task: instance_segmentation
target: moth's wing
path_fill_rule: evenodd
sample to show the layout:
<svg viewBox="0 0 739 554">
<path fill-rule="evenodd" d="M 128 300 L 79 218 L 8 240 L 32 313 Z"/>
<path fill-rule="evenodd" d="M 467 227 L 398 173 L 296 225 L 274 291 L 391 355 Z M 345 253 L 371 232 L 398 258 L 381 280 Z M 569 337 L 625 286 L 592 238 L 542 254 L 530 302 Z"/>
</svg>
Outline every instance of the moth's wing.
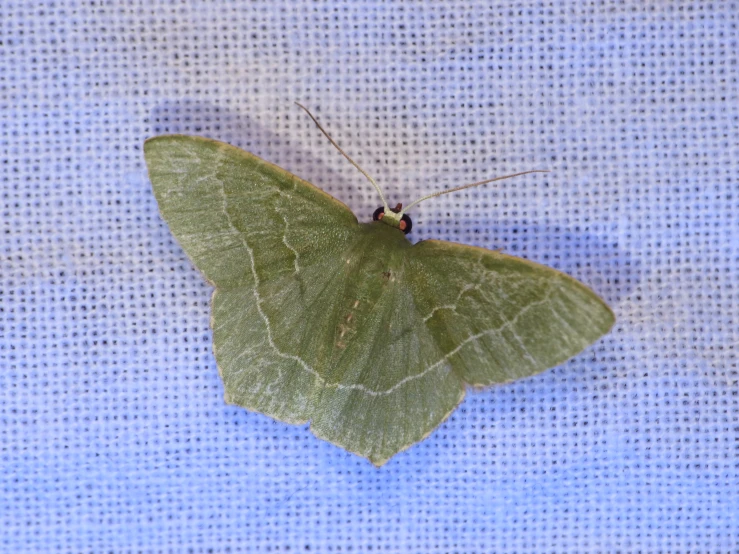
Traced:
<svg viewBox="0 0 739 554">
<path fill-rule="evenodd" d="M 237 288 L 242 284 L 252 282 L 252 273 L 249 262 L 249 247 L 244 240 L 246 235 L 253 236 L 255 240 L 276 242 L 274 254 L 292 260 L 295 254 L 281 233 L 268 233 L 273 230 L 291 227 L 309 239 L 331 229 L 333 241 L 350 236 L 357 230 L 357 219 L 346 206 L 321 190 L 278 167 L 231 145 L 202 137 L 179 135 L 164 135 L 147 140 L 143 147 L 150 178 L 160 211 L 175 237 L 193 262 L 213 285 L 222 290 Z M 286 221 L 288 211 L 290 222 Z"/>
<path fill-rule="evenodd" d="M 557 365 L 574 356 L 607 332 L 616 320 L 606 304 L 589 288 L 563 273 L 538 264 L 485 249 L 440 241 L 430 240 L 417 243 L 409 253 L 409 277 L 415 300 L 417 312 L 455 372 L 469 385 L 482 386 L 509 381 L 535 374 Z"/>
<path fill-rule="evenodd" d="M 257 157 L 227 144 L 200 137 L 173 135 L 153 138 L 145 143 L 144 150 L 151 180 L 161 213 L 177 240 L 194 263 L 217 288 L 213 296 L 212 326 L 215 357 L 225 386 L 226 400 L 290 423 L 306 422 L 311 415 L 311 401 L 321 382 L 315 372 L 308 371 L 298 353 L 284 353 L 280 348 L 294 340 L 299 345 L 302 336 L 311 332 L 311 313 L 321 312 L 322 306 L 308 306 L 312 292 L 331 285 L 330 278 L 344 262 L 341 255 L 356 238 L 358 226 L 356 218 L 347 207 L 316 187 Z M 279 322 L 275 314 L 290 321 L 290 327 Z"/>
</svg>

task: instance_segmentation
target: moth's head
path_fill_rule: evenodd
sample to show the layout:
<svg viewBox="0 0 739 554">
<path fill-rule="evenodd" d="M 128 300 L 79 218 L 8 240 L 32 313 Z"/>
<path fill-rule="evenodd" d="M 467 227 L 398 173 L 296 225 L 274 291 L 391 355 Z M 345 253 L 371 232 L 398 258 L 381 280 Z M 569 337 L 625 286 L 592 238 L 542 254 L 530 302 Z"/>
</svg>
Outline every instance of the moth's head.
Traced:
<svg viewBox="0 0 739 554">
<path fill-rule="evenodd" d="M 399 229 L 405 234 L 410 234 L 412 227 L 412 222 L 410 218 L 407 214 L 401 214 L 402 204 L 397 204 L 396 208 L 391 208 L 389 213 L 386 213 L 385 208 L 381 206 L 373 213 L 373 221 L 381 221 L 386 224 Z"/>
</svg>

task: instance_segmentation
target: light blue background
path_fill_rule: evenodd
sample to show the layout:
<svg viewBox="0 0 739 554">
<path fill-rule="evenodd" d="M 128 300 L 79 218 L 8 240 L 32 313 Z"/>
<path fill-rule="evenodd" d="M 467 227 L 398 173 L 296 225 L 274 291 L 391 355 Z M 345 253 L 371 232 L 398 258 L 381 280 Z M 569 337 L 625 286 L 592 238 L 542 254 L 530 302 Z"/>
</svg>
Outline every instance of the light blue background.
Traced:
<svg viewBox="0 0 739 554">
<path fill-rule="evenodd" d="M 0 550 L 7 552 L 352 552 L 733 551 L 739 542 L 739 387 L 738 383 L 739 189 L 738 7 L 736 2 L 180 2 L 3 2 L 0 9 Z M 414 240 L 433 237 L 504 250 L 559 268 L 593 287 L 613 308 L 619 320 L 609 335 L 569 362 L 533 378 L 469 395 L 458 410 L 429 439 L 378 468 L 316 438 L 307 431 L 226 404 L 209 343 L 209 289 L 160 220 L 142 160 L 142 140 L 168 131 L 200 134 L 237 144 L 319 185 L 367 219 L 378 203 L 373 190 L 324 140 L 294 101 L 310 105 L 340 144 L 383 185 L 391 201 L 407 202 L 423 193 L 521 170 L 547 168 L 552 173 L 511 180 L 427 202 L 414 211 Z"/>
</svg>

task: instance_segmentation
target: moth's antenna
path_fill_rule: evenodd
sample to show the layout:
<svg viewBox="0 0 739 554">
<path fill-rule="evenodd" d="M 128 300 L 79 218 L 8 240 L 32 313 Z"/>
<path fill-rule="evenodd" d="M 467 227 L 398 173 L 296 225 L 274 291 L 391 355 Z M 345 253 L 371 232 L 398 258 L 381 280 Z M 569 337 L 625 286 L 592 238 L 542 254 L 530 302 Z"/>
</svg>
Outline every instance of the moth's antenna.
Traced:
<svg viewBox="0 0 739 554">
<path fill-rule="evenodd" d="M 377 191 L 382 201 L 386 213 L 391 211 L 389 207 L 382 191 L 373 178 L 348 156 L 330 136 L 323 128 L 317 120 L 307 108 L 298 102 L 294 102 L 305 111 L 319 129 L 336 149 L 357 169 L 367 178 Z"/>
<path fill-rule="evenodd" d="M 439 196 L 459 191 L 465 189 L 486 184 L 492 182 L 529 174 L 534 173 L 547 173 L 549 170 L 530 170 L 528 171 L 522 172 L 494 178 L 449 189 L 433 193 L 416 200 L 411 203 L 397 215 L 401 216 L 406 213 L 409 209 L 423 201 Z"/>
</svg>

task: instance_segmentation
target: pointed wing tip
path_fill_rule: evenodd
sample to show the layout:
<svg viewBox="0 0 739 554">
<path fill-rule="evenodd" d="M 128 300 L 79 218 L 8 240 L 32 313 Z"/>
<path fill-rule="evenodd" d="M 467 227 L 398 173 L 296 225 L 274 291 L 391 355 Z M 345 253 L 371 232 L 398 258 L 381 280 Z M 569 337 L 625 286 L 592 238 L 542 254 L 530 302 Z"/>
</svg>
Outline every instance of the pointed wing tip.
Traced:
<svg viewBox="0 0 739 554">
<path fill-rule="evenodd" d="M 164 134 L 162 135 L 158 135 L 145 139 L 143 144 L 145 149 L 150 147 L 158 143 L 167 142 L 171 142 L 181 140 L 198 141 L 219 142 L 209 138 L 195 135 L 175 134 Z"/>
<path fill-rule="evenodd" d="M 159 135 L 145 139 L 143 146 L 144 157 L 148 159 L 150 156 L 156 149 L 167 146 L 185 139 L 191 140 L 203 138 L 178 134 L 166 134 L 164 135 Z"/>
<path fill-rule="evenodd" d="M 209 146 L 213 148 L 236 148 L 226 143 L 206 137 L 194 135 L 176 134 L 164 134 L 145 139 L 143 145 L 143 150 L 144 158 L 148 166 L 156 162 L 158 158 L 165 157 L 184 148 L 199 146 Z"/>
<path fill-rule="evenodd" d="M 156 135 L 148 138 L 143 141 L 145 146 L 153 144 L 161 141 L 170 140 L 181 137 L 188 137 L 188 135 L 178 134 L 165 134 L 161 135 Z"/>
<path fill-rule="evenodd" d="M 193 142 L 208 143 L 216 145 L 223 145 L 232 146 L 227 143 L 203 136 L 174 133 L 175 134 L 168 134 L 158 135 L 145 139 L 143 145 L 145 151 L 150 148 L 161 143 L 164 144 L 178 142 Z"/>
<path fill-rule="evenodd" d="M 607 310 L 609 317 L 609 322 L 603 333 L 601 337 L 607 334 L 612 330 L 616 323 L 617 319 L 614 312 L 608 305 L 604 303 L 604 306 Z"/>
<path fill-rule="evenodd" d="M 596 297 L 600 304 L 600 307 L 603 312 L 603 325 L 598 327 L 599 334 L 594 338 L 592 342 L 599 340 L 610 332 L 613 328 L 617 320 L 616 316 L 613 310 L 606 301 L 591 289 L 585 285 L 581 285 L 589 289 L 592 294 Z"/>
</svg>

